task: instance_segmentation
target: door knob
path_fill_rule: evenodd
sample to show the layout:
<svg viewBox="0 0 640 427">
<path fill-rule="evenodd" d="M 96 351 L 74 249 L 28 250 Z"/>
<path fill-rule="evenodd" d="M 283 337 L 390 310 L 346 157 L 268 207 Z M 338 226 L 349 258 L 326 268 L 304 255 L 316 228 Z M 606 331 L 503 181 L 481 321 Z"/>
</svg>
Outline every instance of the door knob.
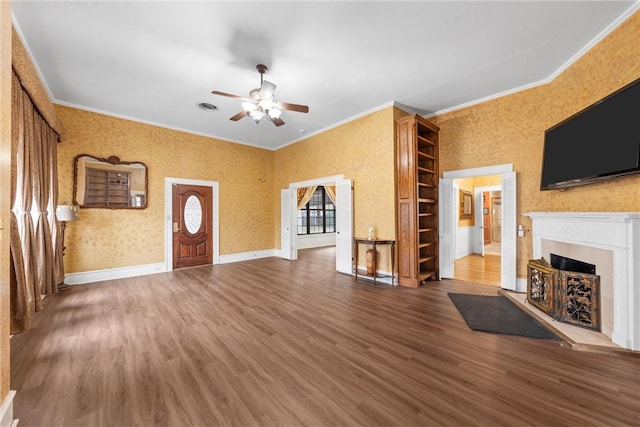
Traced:
<svg viewBox="0 0 640 427">
<path fill-rule="evenodd" d="M 180 231 L 180 227 L 179 229 L 178 224 L 177 222 L 173 222 L 173 232 L 176 233 Z"/>
</svg>

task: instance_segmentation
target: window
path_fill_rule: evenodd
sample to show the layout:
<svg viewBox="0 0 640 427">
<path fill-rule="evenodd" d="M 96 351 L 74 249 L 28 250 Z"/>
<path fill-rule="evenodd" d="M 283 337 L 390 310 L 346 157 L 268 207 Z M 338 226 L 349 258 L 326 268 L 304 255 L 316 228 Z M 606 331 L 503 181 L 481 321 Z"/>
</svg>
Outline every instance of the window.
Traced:
<svg viewBox="0 0 640 427">
<path fill-rule="evenodd" d="M 335 206 L 323 186 L 318 186 L 312 197 L 306 205 L 297 212 L 297 235 L 311 234 L 330 233 L 335 233 Z"/>
</svg>

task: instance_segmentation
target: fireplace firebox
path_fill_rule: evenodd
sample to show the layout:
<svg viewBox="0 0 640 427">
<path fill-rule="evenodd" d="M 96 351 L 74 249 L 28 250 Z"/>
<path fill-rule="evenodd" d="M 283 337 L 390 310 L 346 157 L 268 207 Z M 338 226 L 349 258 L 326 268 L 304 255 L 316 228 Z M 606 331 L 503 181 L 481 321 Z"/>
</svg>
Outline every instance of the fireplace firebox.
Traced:
<svg viewBox="0 0 640 427">
<path fill-rule="evenodd" d="M 527 301 L 556 320 L 589 329 L 600 331 L 600 276 L 595 274 L 595 266 L 570 259 L 564 259 L 554 255 L 554 264 L 550 264 L 543 258 L 536 260 L 530 260 L 527 266 Z M 565 268 L 568 265 L 581 271 L 572 271 L 554 268 L 559 265 Z"/>
</svg>

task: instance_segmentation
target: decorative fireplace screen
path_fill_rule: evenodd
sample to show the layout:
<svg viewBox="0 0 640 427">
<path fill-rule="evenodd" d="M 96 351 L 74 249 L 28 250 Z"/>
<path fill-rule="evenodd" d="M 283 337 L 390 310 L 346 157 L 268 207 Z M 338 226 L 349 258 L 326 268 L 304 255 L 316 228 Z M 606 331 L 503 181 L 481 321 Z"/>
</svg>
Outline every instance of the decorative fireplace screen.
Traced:
<svg viewBox="0 0 640 427">
<path fill-rule="evenodd" d="M 555 319 L 562 322 L 600 331 L 600 308 L 599 299 L 600 277 L 596 275 L 555 269 L 542 257 L 540 260 L 530 260 L 527 267 L 527 301 Z"/>
</svg>

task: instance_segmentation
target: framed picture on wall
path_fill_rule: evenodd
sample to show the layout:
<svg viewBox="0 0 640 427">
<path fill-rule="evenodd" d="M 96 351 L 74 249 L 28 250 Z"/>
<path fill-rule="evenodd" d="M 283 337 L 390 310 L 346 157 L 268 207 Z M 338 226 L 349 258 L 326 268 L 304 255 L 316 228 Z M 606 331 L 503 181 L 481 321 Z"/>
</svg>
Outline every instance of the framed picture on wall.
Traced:
<svg viewBox="0 0 640 427">
<path fill-rule="evenodd" d="M 459 219 L 472 219 L 473 215 L 473 196 L 471 192 L 464 190 L 459 190 L 460 212 Z"/>
</svg>

